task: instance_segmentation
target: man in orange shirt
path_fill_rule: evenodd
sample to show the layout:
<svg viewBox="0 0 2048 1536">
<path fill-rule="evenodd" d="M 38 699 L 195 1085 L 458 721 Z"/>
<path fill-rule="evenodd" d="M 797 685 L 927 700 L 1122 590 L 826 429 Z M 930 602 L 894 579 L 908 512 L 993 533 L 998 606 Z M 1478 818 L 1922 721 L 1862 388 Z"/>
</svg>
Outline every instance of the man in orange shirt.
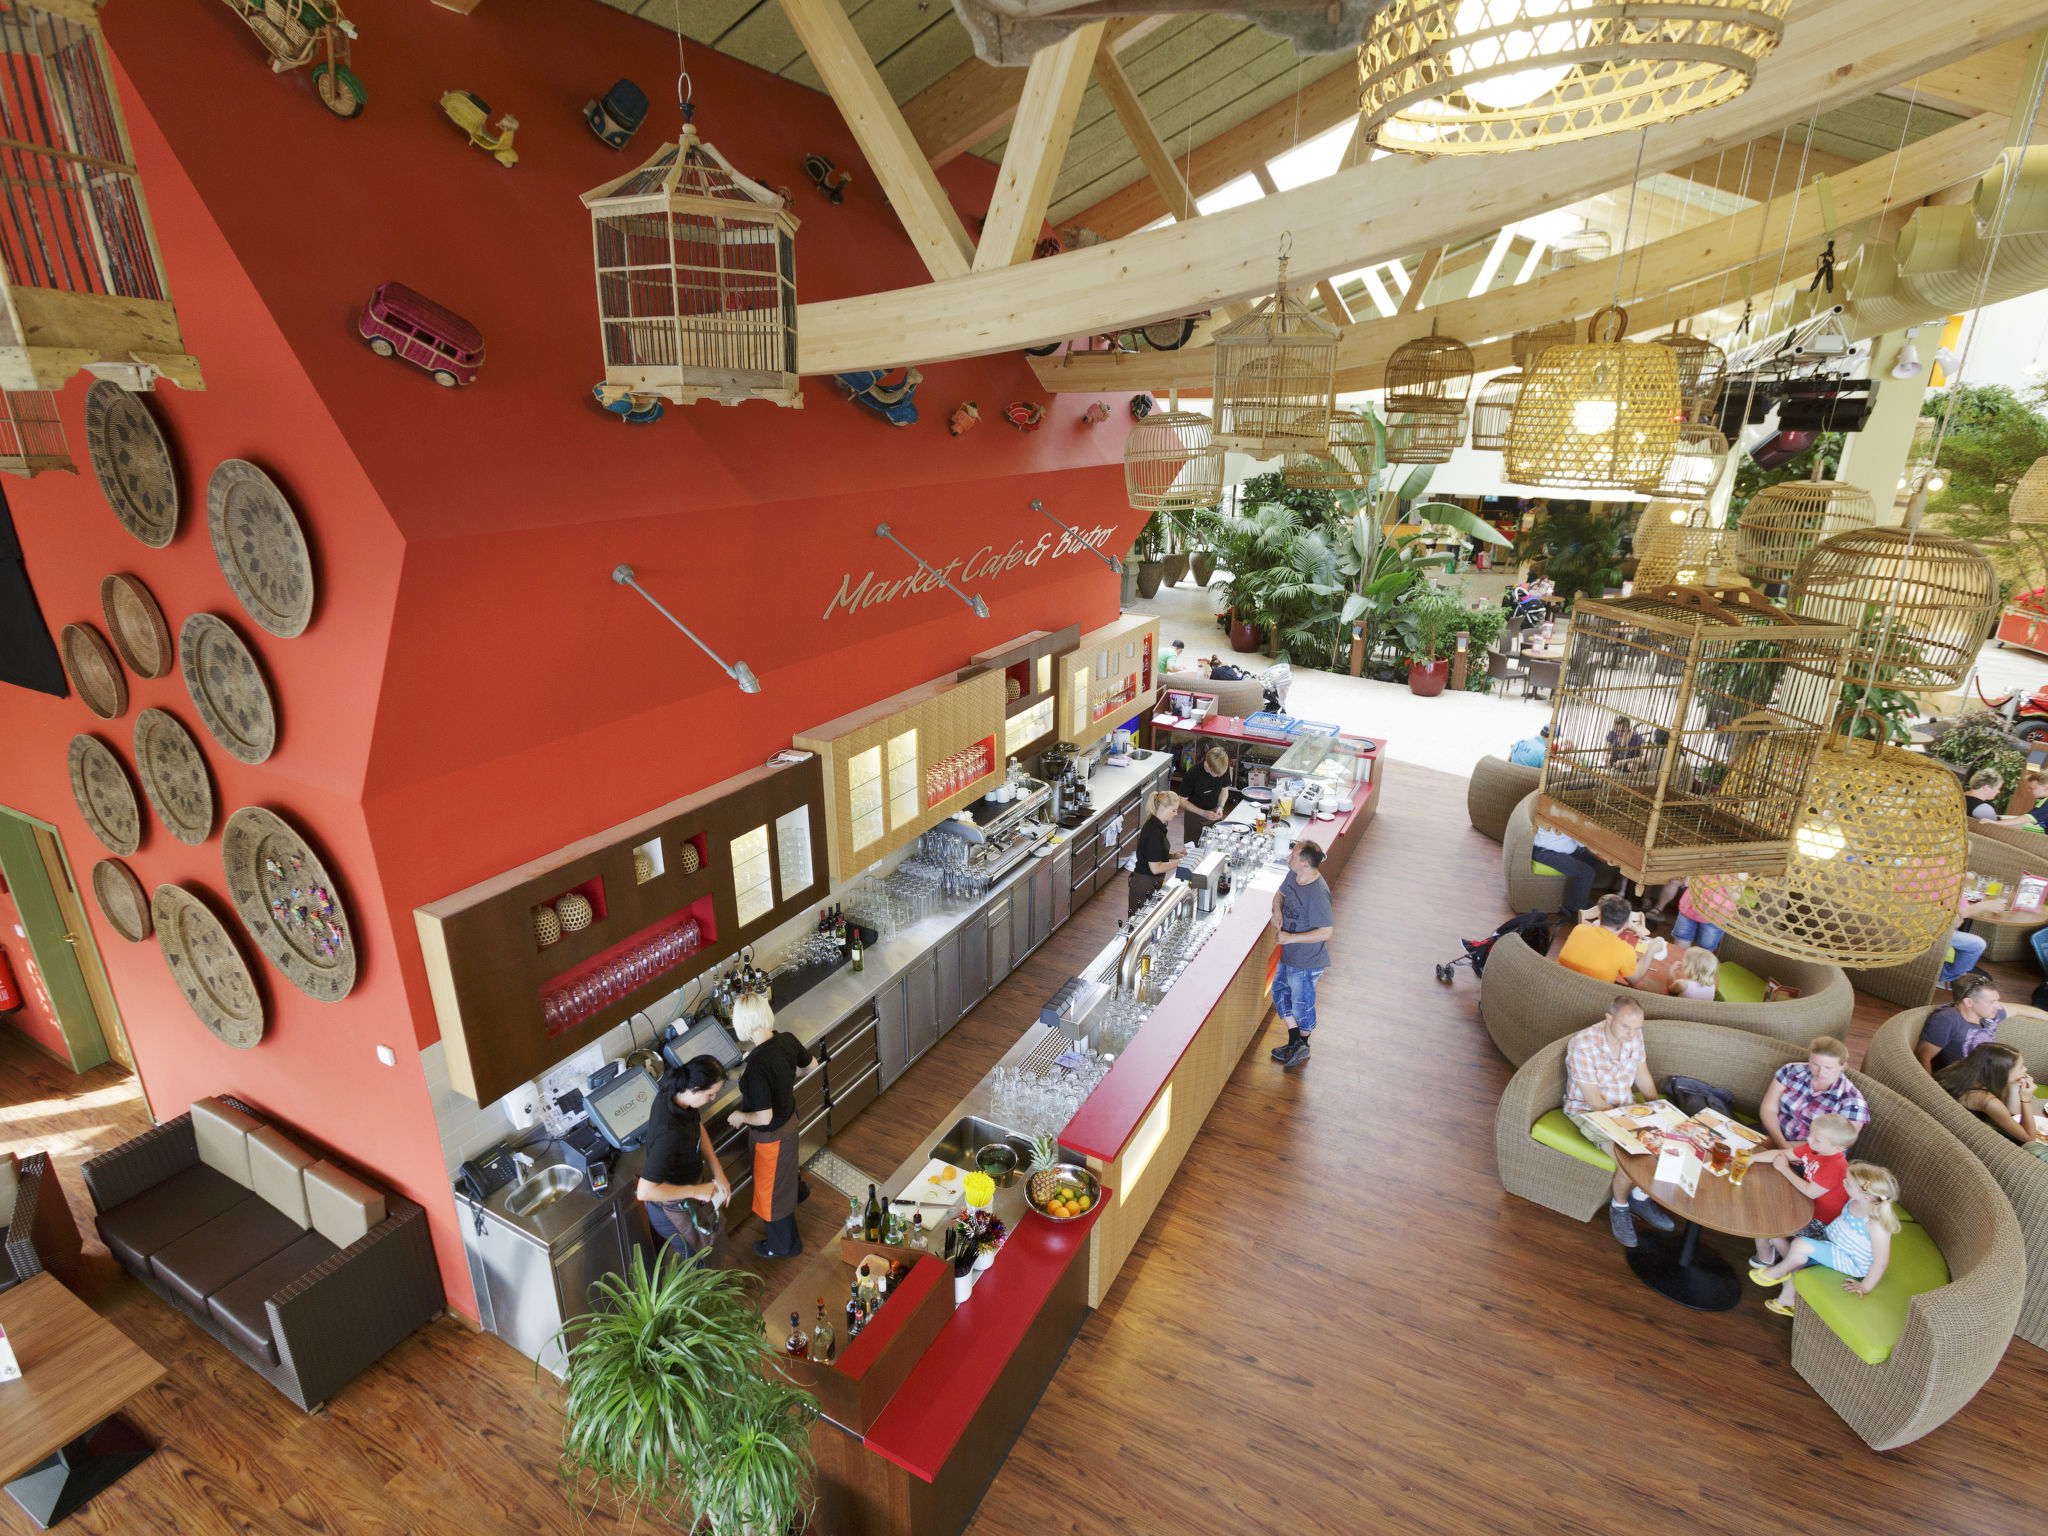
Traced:
<svg viewBox="0 0 2048 1536">
<path fill-rule="evenodd" d="M 1558 956 L 1558 963 L 1604 984 L 1631 984 L 1651 962 L 1648 954 L 1639 957 L 1633 941 L 1622 934 L 1633 916 L 1626 898 L 1612 893 L 1602 897 L 1598 905 L 1599 923 L 1579 922 L 1568 936 Z"/>
</svg>

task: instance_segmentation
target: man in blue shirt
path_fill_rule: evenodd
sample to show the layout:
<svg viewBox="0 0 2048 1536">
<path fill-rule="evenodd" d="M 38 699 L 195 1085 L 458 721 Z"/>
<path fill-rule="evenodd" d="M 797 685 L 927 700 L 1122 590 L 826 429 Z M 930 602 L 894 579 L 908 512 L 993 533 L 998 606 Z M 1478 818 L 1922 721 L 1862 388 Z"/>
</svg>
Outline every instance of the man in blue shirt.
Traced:
<svg viewBox="0 0 2048 1536">
<path fill-rule="evenodd" d="M 1273 1059 L 1288 1068 L 1308 1061 L 1311 1037 L 1316 1025 L 1316 984 L 1329 962 L 1328 942 L 1334 931 L 1330 886 L 1319 874 L 1325 851 L 1313 841 L 1297 841 L 1288 859 L 1288 871 L 1274 897 L 1273 921 L 1280 934 L 1279 960 L 1272 983 L 1273 1008 L 1288 1028 L 1288 1039 L 1271 1053 Z"/>
<path fill-rule="evenodd" d="M 1546 756 L 1550 726 L 1544 725 L 1536 737 L 1525 738 L 1514 743 L 1510 751 L 1509 760 L 1512 764 L 1542 768 Z"/>
</svg>

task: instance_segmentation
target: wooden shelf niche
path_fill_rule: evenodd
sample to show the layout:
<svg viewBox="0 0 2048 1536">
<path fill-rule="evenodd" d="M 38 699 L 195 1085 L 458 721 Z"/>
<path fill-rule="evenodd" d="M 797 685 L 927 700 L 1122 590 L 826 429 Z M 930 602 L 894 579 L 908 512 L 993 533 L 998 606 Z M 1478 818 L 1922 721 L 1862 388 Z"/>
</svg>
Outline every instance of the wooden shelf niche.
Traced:
<svg viewBox="0 0 2048 1536">
<path fill-rule="evenodd" d="M 821 764 L 811 755 L 795 763 L 771 762 L 414 910 L 452 1086 L 480 1104 L 492 1102 L 603 1034 L 634 1013 L 790 918 L 824 894 L 825 824 Z M 544 998 L 638 950 L 688 916 L 698 921 L 701 946 L 570 1021 L 549 1023 Z M 535 908 L 571 891 L 591 900 L 592 923 L 543 947 L 535 931 Z"/>
<path fill-rule="evenodd" d="M 949 677 L 919 686 L 795 736 L 796 745 L 818 754 L 823 771 L 826 835 L 832 883 L 840 884 L 1001 783 L 1005 777 L 1003 673 L 990 671 L 960 681 Z M 978 753 L 980 770 L 957 784 L 938 778 L 958 753 Z"/>
<path fill-rule="evenodd" d="M 1006 699 L 1003 753 L 1006 758 L 1030 757 L 1059 741 L 1054 674 L 1054 659 L 1079 645 L 1079 625 L 1071 625 L 1059 631 L 1035 631 L 1003 645 L 977 654 L 957 676 L 963 681 L 990 671 L 1003 673 Z M 1007 696 L 1015 687 L 1016 697 Z"/>
<path fill-rule="evenodd" d="M 1158 697 L 1161 681 L 1158 673 L 1159 623 L 1158 616 L 1132 613 L 1079 637 L 1078 648 L 1056 659 L 1058 739 L 1084 747 L 1102 738 L 1124 721 L 1148 713 Z"/>
</svg>

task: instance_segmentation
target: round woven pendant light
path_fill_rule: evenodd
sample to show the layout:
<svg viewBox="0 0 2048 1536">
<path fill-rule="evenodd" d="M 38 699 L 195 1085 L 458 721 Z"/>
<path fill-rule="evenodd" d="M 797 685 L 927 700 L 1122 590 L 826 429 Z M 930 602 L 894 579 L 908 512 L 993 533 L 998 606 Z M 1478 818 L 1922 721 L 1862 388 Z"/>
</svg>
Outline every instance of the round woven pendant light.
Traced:
<svg viewBox="0 0 2048 1536">
<path fill-rule="evenodd" d="M 1826 479 L 1785 482 L 1764 488 L 1745 505 L 1740 518 L 1740 538 L 1735 557 L 1742 573 L 1760 583 L 1789 583 L 1807 554 L 1824 539 L 1875 523 L 1876 509 L 1869 493 L 1854 485 Z"/>
<path fill-rule="evenodd" d="M 1561 320 L 1514 333 L 1510 343 L 1511 356 L 1517 367 L 1526 370 L 1548 347 L 1575 342 L 1578 334 L 1577 324 L 1570 320 Z"/>
<path fill-rule="evenodd" d="M 1668 502 L 1651 502 L 1645 504 L 1632 533 L 1632 545 L 1638 556 L 1646 550 L 1649 539 L 1658 528 L 1666 526 L 1681 528 L 1705 528 L 1713 521 L 1707 505 L 1673 506 Z"/>
<path fill-rule="evenodd" d="M 1321 454 L 1305 451 L 1290 452 L 1284 456 L 1283 481 L 1289 488 L 1368 491 L 1384 460 L 1383 428 L 1372 414 L 1341 408 L 1332 413 L 1328 450 Z"/>
<path fill-rule="evenodd" d="M 1855 966 L 1886 966 L 1918 958 L 1953 928 L 1970 854 L 1961 783 L 1948 768 L 1921 753 L 1833 736 L 1816 756 L 1787 868 L 1776 876 L 1704 875 L 1692 879 L 1689 899 L 1704 919 L 1767 950 L 1792 957 Z"/>
<path fill-rule="evenodd" d="M 1326 449 L 1335 401 L 1335 374 L 1338 334 L 1336 327 L 1289 294 L 1286 279 L 1287 257 L 1282 249 L 1275 293 L 1216 335 L 1214 385 L 1215 439 L 1219 446 L 1267 459 L 1288 452 L 1320 453 Z"/>
<path fill-rule="evenodd" d="M 1460 339 L 1439 336 L 1434 320 L 1429 334 L 1400 344 L 1387 359 L 1384 376 L 1385 406 L 1389 413 L 1435 413 L 1455 415 L 1465 410 L 1474 366 L 1473 353 Z"/>
<path fill-rule="evenodd" d="M 1960 685 L 1976 659 L 1989 626 L 2000 607 L 1998 575 L 1991 559 L 1973 545 L 1955 537 L 1895 527 L 1869 527 L 1834 535 L 1820 542 L 1803 560 L 1792 581 L 1791 606 L 1799 614 L 1858 629 L 1847 676 L 1849 683 L 1901 690 L 1946 689 Z"/>
<path fill-rule="evenodd" d="M 1462 412 L 1454 415 L 1434 412 L 1389 413 L 1386 429 L 1386 459 L 1388 463 L 1413 466 L 1448 463 L 1466 433 L 1466 418 Z"/>
<path fill-rule="evenodd" d="M 1725 378 L 1726 356 L 1720 347 L 1705 339 L 1686 333 L 1673 333 L 1656 339 L 1654 344 L 1671 348 L 1677 359 L 1681 405 L 1686 423 L 1699 424 L 1713 422 L 1717 417 Z"/>
<path fill-rule="evenodd" d="M 1499 452 L 1505 449 L 1510 423 L 1525 374 L 1518 368 L 1495 376 L 1483 385 L 1475 398 L 1472 409 L 1471 446 L 1476 450 Z"/>
<path fill-rule="evenodd" d="M 1665 473 L 1654 485 L 1640 488 L 1660 498 L 1687 500 L 1711 496 L 1721 477 L 1730 446 L 1719 430 L 1709 425 L 1689 423 L 1680 429 L 1677 444 Z"/>
<path fill-rule="evenodd" d="M 1434 154 L 1499 152 L 1533 148 L 1657 124 L 1730 101 L 1748 88 L 1760 60 L 1775 49 L 1791 0 L 1636 0 L 1624 5 L 1602 0 L 1391 0 L 1374 17 L 1359 54 L 1362 135 L 1380 148 Z"/>
<path fill-rule="evenodd" d="M 1216 444 L 1214 419 L 1198 412 L 1156 412 L 1134 425 L 1126 441 L 1124 456 L 1128 500 L 1132 508 L 1143 511 L 1183 511 L 1216 506 L 1221 499 L 1224 464 L 1222 449 Z"/>
<path fill-rule="evenodd" d="M 1666 586 L 1721 587 L 1733 568 L 1734 530 L 1728 528 L 1665 524 L 1650 526 L 1637 546 L 1638 565 L 1633 580 L 1637 591 Z"/>
<path fill-rule="evenodd" d="M 1544 351 L 1527 371 L 1510 424 L 1505 454 L 1506 479 L 1527 486 L 1636 489 L 1660 483 L 1678 446 L 1680 402 L 1676 353 L 1668 347 L 1625 342 L 1627 312 L 1610 307 L 1592 317 L 1587 342 L 1553 346 Z"/>
<path fill-rule="evenodd" d="M 2012 523 L 2031 525 L 2048 524 L 2048 455 L 2033 464 L 2016 485 L 2009 501 L 2009 519 Z"/>
</svg>

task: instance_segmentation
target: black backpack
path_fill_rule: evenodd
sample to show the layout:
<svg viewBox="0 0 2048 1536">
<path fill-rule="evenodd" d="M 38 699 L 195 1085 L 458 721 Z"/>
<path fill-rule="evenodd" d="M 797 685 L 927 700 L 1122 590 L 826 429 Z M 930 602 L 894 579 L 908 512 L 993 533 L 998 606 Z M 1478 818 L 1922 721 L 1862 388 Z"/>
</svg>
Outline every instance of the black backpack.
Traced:
<svg viewBox="0 0 2048 1536">
<path fill-rule="evenodd" d="M 1702 1109 L 1711 1108 L 1733 1119 L 1734 1109 L 1733 1098 L 1729 1091 L 1694 1078 L 1675 1075 L 1665 1080 L 1666 1097 L 1689 1116 L 1698 1114 Z"/>
</svg>

